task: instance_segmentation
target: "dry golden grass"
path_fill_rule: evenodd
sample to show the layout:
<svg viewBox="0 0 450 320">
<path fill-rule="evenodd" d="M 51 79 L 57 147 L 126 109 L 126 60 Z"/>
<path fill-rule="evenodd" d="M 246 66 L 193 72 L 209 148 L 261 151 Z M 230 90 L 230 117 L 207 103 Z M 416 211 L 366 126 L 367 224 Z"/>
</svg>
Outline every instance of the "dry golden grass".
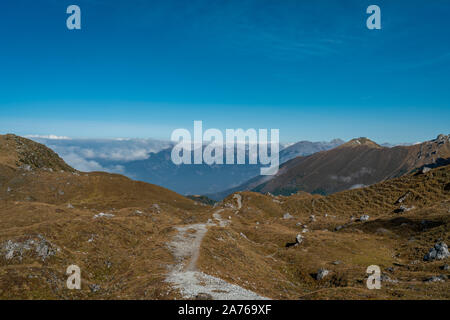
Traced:
<svg viewBox="0 0 450 320">
<path fill-rule="evenodd" d="M 242 210 L 228 209 L 221 216 L 231 215 L 233 221 L 228 228 L 213 228 L 207 235 L 203 243 L 200 265 L 203 270 L 266 296 L 276 299 L 450 299 L 449 283 L 424 283 L 425 279 L 435 275 L 450 273 L 439 269 L 445 261 L 424 262 L 423 257 L 438 239 L 449 243 L 450 199 L 448 187 L 450 180 L 450 166 L 434 170 L 426 175 L 411 175 L 381 183 L 367 188 L 347 191 L 326 197 L 309 195 L 304 193 L 288 197 L 276 197 L 248 192 L 241 193 L 243 205 Z M 366 268 L 370 265 L 378 265 L 390 278 L 398 280 L 398 283 L 383 282 L 381 290 L 368 290 L 366 286 Z M 304 229 L 296 224 L 300 222 L 307 225 L 309 231 L 301 234 L 306 238 L 299 246 L 286 248 L 284 244 L 295 241 L 295 236 Z M 406 193 L 411 193 L 402 204 L 409 206 L 416 206 L 414 210 L 402 213 L 393 212 L 401 205 L 394 203 Z M 331 271 L 331 275 L 320 282 L 313 278 L 319 268 L 325 268 Z M 358 218 L 364 214 L 370 215 L 370 220 L 364 223 L 350 220 L 352 216 Z M 231 195 L 223 203 L 236 205 Z M 285 212 L 292 214 L 292 219 L 282 219 Z M 345 227 L 336 232 L 334 227 L 345 224 Z M 315 222 L 310 221 L 310 215 L 315 215 Z M 332 263 L 337 260 L 342 262 L 336 266 Z M 422 220 L 428 220 L 426 228 Z M 385 270 L 393 267 L 393 272 Z"/>
<path fill-rule="evenodd" d="M 449 283 L 424 283 L 424 279 L 434 275 L 450 273 L 439 269 L 445 261 L 424 262 L 423 257 L 438 239 L 450 243 L 449 233 L 450 191 L 450 166 L 435 169 L 424 175 L 409 175 L 365 188 L 342 192 L 326 197 L 301 193 L 289 197 L 264 195 L 250 192 L 241 193 L 243 206 L 239 211 L 232 195 L 214 208 L 197 203 L 164 188 L 131 180 L 122 176 L 104 173 L 81 173 L 64 167 L 52 153 L 25 139 L 19 140 L 20 150 L 30 150 L 46 157 L 43 161 L 26 160 L 26 154 L 17 151 L 17 138 L 0 136 L 0 299 L 168 299 L 182 297 L 165 282 L 169 268 L 175 261 L 167 245 L 176 234 L 175 226 L 206 222 L 219 208 L 223 219 L 231 218 L 230 225 L 211 227 L 203 239 L 197 267 L 207 273 L 273 299 L 450 299 Z M 8 240 L 20 243 L 43 237 L 53 249 L 59 248 L 56 254 L 43 260 L 32 250 L 16 253 L 12 259 L 7 259 L 3 247 Z M 397 283 L 383 282 L 381 290 L 367 290 L 365 283 L 367 266 L 376 264 Z M 82 290 L 66 289 L 66 268 L 72 264 L 80 265 L 82 274 Z M 286 248 L 285 243 L 292 243 L 306 224 L 309 231 L 303 234 L 305 240 L 298 246 Z M 416 208 L 402 213 L 395 213 L 401 204 L 395 202 L 406 193 L 404 205 Z M 330 275 L 321 281 L 315 280 L 314 275 L 320 267 L 331 271 Z M 370 214 L 370 220 L 366 222 L 351 221 L 351 217 L 359 218 L 363 214 Z M 35 164 L 30 168 L 23 168 L 21 159 Z M 114 215 L 110 217 L 93 218 L 101 212 Z M 93 284 L 101 286 L 97 291 L 89 289 Z M 292 215 L 292 219 L 282 219 L 286 212 Z M 315 221 L 310 221 L 310 215 L 315 215 Z M 345 226 L 335 232 L 337 226 Z"/>
</svg>

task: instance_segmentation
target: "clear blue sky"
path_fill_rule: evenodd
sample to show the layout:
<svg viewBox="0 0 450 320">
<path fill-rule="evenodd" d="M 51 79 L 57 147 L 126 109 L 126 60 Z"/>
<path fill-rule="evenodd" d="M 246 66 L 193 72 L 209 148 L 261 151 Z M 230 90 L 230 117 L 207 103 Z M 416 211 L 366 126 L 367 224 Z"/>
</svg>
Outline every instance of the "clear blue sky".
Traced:
<svg viewBox="0 0 450 320">
<path fill-rule="evenodd" d="M 0 133 L 13 132 L 19 134 L 51 134 L 78 137 L 149 137 L 169 139 L 172 129 L 183 127 L 191 129 L 195 120 L 203 120 L 206 128 L 279 128 L 282 141 L 346 139 L 365 135 L 379 142 L 412 142 L 430 139 L 441 133 L 450 133 L 450 1 L 308 0 L 188 0 L 126 0 L 34 0 L 0 1 Z M 66 27 L 66 7 L 72 4 L 80 5 L 82 12 L 82 31 L 69 31 Z M 371 4 L 380 5 L 382 14 L 382 30 L 367 30 L 365 9 Z"/>
</svg>

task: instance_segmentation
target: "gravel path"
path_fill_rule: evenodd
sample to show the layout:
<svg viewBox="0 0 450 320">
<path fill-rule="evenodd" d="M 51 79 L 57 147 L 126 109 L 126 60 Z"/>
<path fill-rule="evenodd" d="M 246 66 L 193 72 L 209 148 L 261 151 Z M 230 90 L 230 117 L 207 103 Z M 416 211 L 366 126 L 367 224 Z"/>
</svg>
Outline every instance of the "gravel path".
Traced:
<svg viewBox="0 0 450 320">
<path fill-rule="evenodd" d="M 210 226 L 217 226 L 214 222 L 204 224 L 195 224 L 177 227 L 178 233 L 169 244 L 170 249 L 175 257 L 177 264 L 173 266 L 166 279 L 167 282 L 171 283 L 174 288 L 178 289 L 184 298 L 188 299 L 192 299 L 201 294 L 206 294 L 211 296 L 215 300 L 264 300 L 268 299 L 237 285 L 231 284 L 219 278 L 204 273 L 198 270 L 196 266 L 200 251 L 200 247 L 204 236 Z M 224 227 L 229 223 L 221 218 L 220 213 L 223 209 L 213 213 L 213 218 L 219 222 L 219 226 Z"/>
</svg>

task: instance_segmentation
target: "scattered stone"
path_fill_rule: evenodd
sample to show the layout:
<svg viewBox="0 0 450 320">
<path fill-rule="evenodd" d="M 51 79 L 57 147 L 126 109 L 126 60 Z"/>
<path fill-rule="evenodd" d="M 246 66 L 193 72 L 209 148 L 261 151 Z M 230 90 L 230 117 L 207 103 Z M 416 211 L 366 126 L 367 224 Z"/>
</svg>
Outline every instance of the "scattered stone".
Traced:
<svg viewBox="0 0 450 320">
<path fill-rule="evenodd" d="M 114 214 L 110 214 L 101 212 L 101 213 L 94 215 L 93 219 L 94 218 L 95 219 L 103 217 L 108 218 L 114 217 L 115 216 Z"/>
<path fill-rule="evenodd" d="M 431 168 L 427 167 L 423 167 L 420 172 L 421 174 L 425 174 L 429 172 L 430 170 L 431 172 Z"/>
<path fill-rule="evenodd" d="M 95 284 L 91 284 L 90 286 L 89 284 L 89 289 L 90 289 L 92 293 L 96 293 L 97 292 L 101 289 L 100 285 Z"/>
<path fill-rule="evenodd" d="M 316 220 L 315 216 L 313 215 L 310 216 L 310 221 L 313 222 L 317 221 Z"/>
<path fill-rule="evenodd" d="M 157 204 L 153 204 L 152 207 L 152 209 L 156 210 L 157 213 L 160 213 L 160 206 Z"/>
<path fill-rule="evenodd" d="M 26 171 L 32 171 L 32 167 L 29 165 L 28 164 L 20 166 L 20 168 Z"/>
<path fill-rule="evenodd" d="M 329 270 L 323 269 L 325 268 L 320 268 L 317 273 L 316 278 L 316 280 L 321 280 L 325 278 L 329 273 Z"/>
<path fill-rule="evenodd" d="M 426 282 L 444 282 L 446 281 L 448 277 L 445 275 L 440 275 L 438 276 L 433 276 L 429 278 L 424 280 Z"/>
<path fill-rule="evenodd" d="M 296 237 L 296 238 L 295 242 L 290 243 L 286 243 L 285 247 L 287 248 L 293 246 L 297 246 L 301 243 L 303 242 L 304 238 L 301 234 L 298 234 Z"/>
<path fill-rule="evenodd" d="M 69 203 L 67 206 L 68 209 L 74 209 L 73 205 Z"/>
<path fill-rule="evenodd" d="M 380 280 L 383 282 L 397 283 L 398 281 L 399 280 L 391 279 L 387 274 L 383 273 L 382 273 L 380 277 Z"/>
<path fill-rule="evenodd" d="M 334 265 L 338 265 L 342 263 L 341 261 L 337 260 L 335 261 L 333 261 L 332 264 Z"/>
<path fill-rule="evenodd" d="M 290 219 L 294 217 L 288 213 L 286 213 L 283 215 L 283 219 Z"/>
<path fill-rule="evenodd" d="M 407 197 L 412 193 L 408 192 L 406 193 L 399 198 L 395 203 L 395 204 L 399 204 L 405 201 Z"/>
<path fill-rule="evenodd" d="M 450 270 L 450 266 L 448 264 L 445 264 L 439 268 L 442 270 Z"/>
<path fill-rule="evenodd" d="M 432 261 L 436 259 L 441 260 L 449 257 L 449 252 L 447 244 L 444 243 L 444 242 L 440 242 L 435 244 L 433 248 L 430 249 L 428 253 L 424 256 L 424 260 L 427 261 Z"/>
<path fill-rule="evenodd" d="M 409 207 L 405 205 L 401 205 L 398 209 L 394 210 L 395 213 L 400 213 L 407 212 L 411 210 L 415 209 L 415 206 L 411 206 Z"/>
<path fill-rule="evenodd" d="M 6 241 L 0 248 L 0 251 L 4 256 L 6 260 L 10 260 L 14 258 L 18 258 L 22 262 L 23 257 L 26 252 L 33 252 L 44 261 L 50 257 L 55 255 L 60 249 L 49 242 L 41 235 L 38 235 L 37 238 L 31 238 L 24 241 L 19 241 L 15 242 L 11 240 Z"/>
<path fill-rule="evenodd" d="M 359 219 L 359 221 L 364 222 L 369 220 L 370 216 L 368 215 L 362 215 Z"/>
<path fill-rule="evenodd" d="M 341 230 L 343 227 L 344 226 L 340 225 L 334 228 L 336 229 L 333 230 L 337 231 Z"/>
</svg>

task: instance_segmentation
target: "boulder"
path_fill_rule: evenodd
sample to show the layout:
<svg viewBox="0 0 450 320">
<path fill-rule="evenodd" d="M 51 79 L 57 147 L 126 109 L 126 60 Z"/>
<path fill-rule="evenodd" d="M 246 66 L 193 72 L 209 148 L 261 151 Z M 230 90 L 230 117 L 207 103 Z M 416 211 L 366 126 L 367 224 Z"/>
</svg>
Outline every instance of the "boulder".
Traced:
<svg viewBox="0 0 450 320">
<path fill-rule="evenodd" d="M 329 273 L 330 271 L 323 268 L 320 268 L 318 271 L 316 276 L 316 280 L 321 280 L 325 278 Z"/>
<path fill-rule="evenodd" d="M 424 174 L 429 173 L 427 172 L 431 171 L 431 168 L 427 167 L 423 167 L 421 170 L 421 173 Z"/>
<path fill-rule="evenodd" d="M 407 212 L 416 208 L 413 206 L 409 207 L 405 205 L 401 205 L 401 206 L 393 212 L 398 213 L 400 213 Z"/>
<path fill-rule="evenodd" d="M 359 221 L 364 222 L 364 221 L 368 221 L 370 217 L 369 215 L 362 215 L 359 219 Z"/>
<path fill-rule="evenodd" d="M 290 219 L 294 217 L 288 213 L 286 213 L 283 215 L 283 219 Z"/>
<path fill-rule="evenodd" d="M 303 242 L 304 238 L 301 234 L 298 234 L 296 237 L 296 243 L 299 244 Z"/>
<path fill-rule="evenodd" d="M 424 260 L 427 261 L 440 260 L 448 258 L 450 254 L 449 253 L 448 246 L 444 242 L 440 242 L 435 244 L 433 248 L 430 249 L 428 253 L 424 256 Z"/>
<path fill-rule="evenodd" d="M 116 216 L 113 214 L 105 213 L 101 212 L 101 213 L 94 215 L 93 219 L 94 218 L 95 219 L 104 217 L 106 218 L 110 218 Z"/>
</svg>

